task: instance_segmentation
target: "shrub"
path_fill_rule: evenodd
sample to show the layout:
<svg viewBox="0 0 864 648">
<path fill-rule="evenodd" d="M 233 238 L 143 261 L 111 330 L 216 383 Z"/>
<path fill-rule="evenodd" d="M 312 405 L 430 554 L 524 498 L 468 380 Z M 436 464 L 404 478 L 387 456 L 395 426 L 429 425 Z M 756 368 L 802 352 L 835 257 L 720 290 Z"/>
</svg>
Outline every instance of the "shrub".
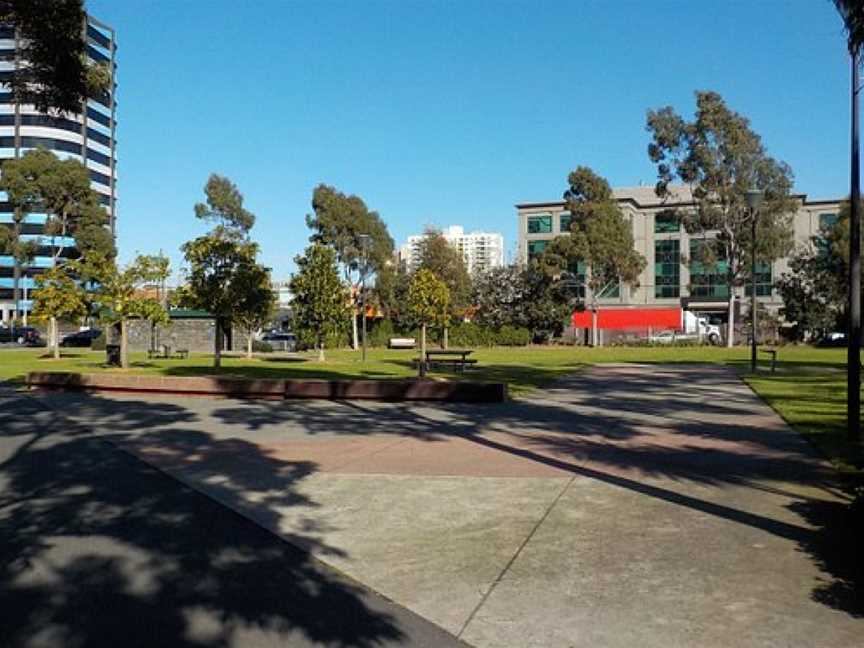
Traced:
<svg viewBox="0 0 864 648">
<path fill-rule="evenodd" d="M 272 345 L 265 341 L 253 340 L 252 347 L 252 351 L 254 352 L 269 353 L 273 351 Z"/>
</svg>

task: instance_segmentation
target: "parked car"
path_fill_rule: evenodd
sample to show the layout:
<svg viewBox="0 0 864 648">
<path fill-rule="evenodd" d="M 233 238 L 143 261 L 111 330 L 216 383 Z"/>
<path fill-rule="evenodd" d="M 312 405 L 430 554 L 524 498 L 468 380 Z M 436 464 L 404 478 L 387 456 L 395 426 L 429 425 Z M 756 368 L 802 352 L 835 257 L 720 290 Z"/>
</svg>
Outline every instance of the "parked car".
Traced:
<svg viewBox="0 0 864 648">
<path fill-rule="evenodd" d="M 95 339 L 99 337 L 103 332 L 99 329 L 89 329 L 69 334 L 63 337 L 60 342 L 60 347 L 90 347 Z"/>
<path fill-rule="evenodd" d="M 12 343 L 27 346 L 45 346 L 45 343 L 37 329 L 33 327 L 17 326 L 13 328 L 5 327 L 0 328 L 0 343 Z"/>
<path fill-rule="evenodd" d="M 274 350 L 287 351 L 292 352 L 296 350 L 297 343 L 295 335 L 291 333 L 275 332 L 271 331 L 261 336 L 261 341 L 270 345 Z"/>
</svg>

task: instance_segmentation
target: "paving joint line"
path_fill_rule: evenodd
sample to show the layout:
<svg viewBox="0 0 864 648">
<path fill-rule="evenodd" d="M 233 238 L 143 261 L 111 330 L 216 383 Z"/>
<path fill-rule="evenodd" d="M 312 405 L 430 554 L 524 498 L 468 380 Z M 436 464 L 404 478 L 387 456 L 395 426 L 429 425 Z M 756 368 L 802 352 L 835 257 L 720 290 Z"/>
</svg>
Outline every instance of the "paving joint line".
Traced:
<svg viewBox="0 0 864 648">
<path fill-rule="evenodd" d="M 462 636 L 481 608 L 485 603 L 491 594 L 506 574 L 540 527 L 546 520 L 554 508 L 575 480 L 578 475 L 573 475 L 564 486 L 547 508 L 543 515 L 534 526 L 485 593 L 472 611 L 459 631 L 456 635 L 457 639 L 461 640 Z"/>
</svg>

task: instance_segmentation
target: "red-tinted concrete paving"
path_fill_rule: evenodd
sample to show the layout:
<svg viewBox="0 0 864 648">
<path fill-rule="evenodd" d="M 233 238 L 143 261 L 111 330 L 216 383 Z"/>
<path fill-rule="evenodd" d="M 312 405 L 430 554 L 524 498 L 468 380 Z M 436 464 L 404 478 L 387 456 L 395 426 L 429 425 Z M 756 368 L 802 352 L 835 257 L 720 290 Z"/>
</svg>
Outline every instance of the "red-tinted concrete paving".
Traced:
<svg viewBox="0 0 864 648">
<path fill-rule="evenodd" d="M 831 472 L 795 434 L 731 372 L 719 367 L 622 365 L 593 368 L 522 400 L 501 405 L 428 405 L 360 402 L 310 403 L 160 400 L 143 406 L 127 398 L 89 398 L 58 401 L 60 407 L 74 406 L 80 420 L 96 421 L 108 438 L 295 543 L 309 547 L 317 556 L 477 646 L 860 646 L 864 623 L 859 584 L 843 557 L 844 497 L 833 488 Z M 299 475 L 289 498 L 280 489 L 287 475 Z"/>
</svg>

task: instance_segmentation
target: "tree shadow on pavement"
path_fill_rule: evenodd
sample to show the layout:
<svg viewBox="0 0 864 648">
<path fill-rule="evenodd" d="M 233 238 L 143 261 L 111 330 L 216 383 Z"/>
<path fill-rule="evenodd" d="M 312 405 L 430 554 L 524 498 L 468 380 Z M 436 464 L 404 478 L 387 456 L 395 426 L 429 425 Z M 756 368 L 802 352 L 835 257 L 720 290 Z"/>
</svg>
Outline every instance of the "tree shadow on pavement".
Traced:
<svg viewBox="0 0 864 648">
<path fill-rule="evenodd" d="M 104 646 L 160 646 L 210 648 L 240 645 L 357 646 L 405 645 L 410 640 L 392 606 L 259 526 L 184 485 L 45 407 L 45 402 L 27 396 L 0 391 L 0 610 L 0 644 L 6 648 L 34 645 L 69 648 Z M 296 490 L 297 483 L 316 468 L 307 462 L 282 462 L 261 454 L 253 444 L 234 441 L 222 446 L 202 433 L 183 429 L 193 415 L 180 405 L 117 404 L 106 398 L 86 396 L 86 407 L 97 417 L 101 408 L 112 427 L 111 441 L 122 442 L 127 433 L 161 427 L 170 426 L 169 446 L 177 461 L 205 460 L 210 452 L 216 455 L 209 464 L 207 479 L 252 479 L 268 493 L 256 515 L 266 521 L 274 505 L 314 506 Z M 244 477 L 219 473 L 230 455 L 245 463 Z M 307 546 L 328 550 L 311 534 L 294 540 Z M 435 635 L 431 635 L 446 644 L 448 635 Z"/>
<path fill-rule="evenodd" d="M 532 397 L 498 405 L 350 402 L 269 402 L 227 403 L 211 413 L 237 435 L 251 439 L 269 430 L 299 430 L 304 435 L 397 435 L 433 443 L 457 436 L 494 451 L 519 457 L 762 531 L 793 541 L 826 576 L 813 592 L 814 600 L 856 616 L 864 615 L 864 588 L 860 552 L 853 551 L 853 526 L 861 520 L 847 504 L 852 499 L 839 487 L 834 471 L 817 457 L 801 437 L 790 433 L 760 401 L 746 392 L 730 370 L 709 367 L 695 384 L 692 374 L 665 368 L 651 378 L 632 371 L 613 381 L 599 381 L 589 372 L 568 378 Z M 785 497 L 790 503 L 778 505 L 778 516 L 748 505 L 749 491 Z M 744 495 L 710 501 L 687 484 L 716 487 L 716 492 L 735 487 Z M 784 507 L 795 516 L 782 515 Z"/>
</svg>

